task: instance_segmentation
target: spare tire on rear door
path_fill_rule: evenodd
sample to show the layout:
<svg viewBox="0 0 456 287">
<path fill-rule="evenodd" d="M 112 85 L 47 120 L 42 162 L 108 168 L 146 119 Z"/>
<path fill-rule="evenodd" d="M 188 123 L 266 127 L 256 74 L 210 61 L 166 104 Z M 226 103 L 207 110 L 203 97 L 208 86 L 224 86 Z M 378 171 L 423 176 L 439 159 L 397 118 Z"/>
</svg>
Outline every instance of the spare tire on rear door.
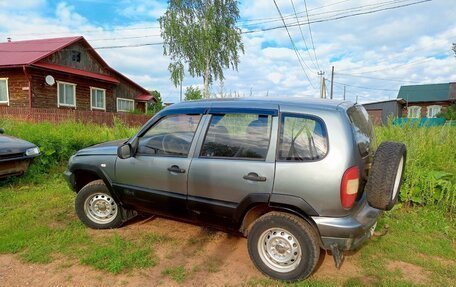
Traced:
<svg viewBox="0 0 456 287">
<path fill-rule="evenodd" d="M 396 202 L 398 197 L 402 182 L 406 158 L 406 147 L 404 144 L 395 142 L 383 142 L 378 148 L 375 154 L 373 163 L 369 175 L 366 186 L 367 200 L 372 207 L 383 210 L 391 210 Z"/>
</svg>

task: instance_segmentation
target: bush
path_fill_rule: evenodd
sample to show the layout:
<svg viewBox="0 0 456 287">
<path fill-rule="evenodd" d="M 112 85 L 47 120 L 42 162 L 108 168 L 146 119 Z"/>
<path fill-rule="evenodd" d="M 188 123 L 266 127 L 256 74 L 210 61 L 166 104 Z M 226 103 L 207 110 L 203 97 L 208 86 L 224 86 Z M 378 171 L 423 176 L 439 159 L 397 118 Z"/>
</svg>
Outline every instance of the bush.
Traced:
<svg viewBox="0 0 456 287">
<path fill-rule="evenodd" d="M 388 127 L 378 127 L 376 131 L 378 143 L 388 140 L 402 142 L 406 144 L 407 148 L 407 160 L 404 181 L 400 196 L 400 200 L 405 204 L 430 205 L 436 204 L 448 209 L 452 214 L 456 209 L 456 155 L 455 151 L 456 143 L 456 128 L 451 126 L 437 127 L 417 127 L 416 125 L 408 124 L 401 127 L 389 125 Z"/>
<path fill-rule="evenodd" d="M 456 120 L 456 104 L 452 104 L 454 105 L 449 106 L 445 111 L 438 114 L 437 117 L 441 117 L 444 118 L 449 121 L 450 120 Z"/>
<path fill-rule="evenodd" d="M 85 124 L 73 122 L 67 122 L 56 124 L 48 122 L 36 123 L 14 120 L 0 119 L 0 127 L 4 128 L 6 134 L 18 137 L 36 144 L 41 149 L 41 155 L 35 159 L 30 171 L 28 172 L 29 176 L 37 178 L 53 169 L 66 164 L 69 158 L 80 149 L 99 143 L 112 140 L 131 137 L 137 130 L 137 128 L 128 128 L 120 121 L 116 119 L 114 128 L 92 124 Z"/>
</svg>

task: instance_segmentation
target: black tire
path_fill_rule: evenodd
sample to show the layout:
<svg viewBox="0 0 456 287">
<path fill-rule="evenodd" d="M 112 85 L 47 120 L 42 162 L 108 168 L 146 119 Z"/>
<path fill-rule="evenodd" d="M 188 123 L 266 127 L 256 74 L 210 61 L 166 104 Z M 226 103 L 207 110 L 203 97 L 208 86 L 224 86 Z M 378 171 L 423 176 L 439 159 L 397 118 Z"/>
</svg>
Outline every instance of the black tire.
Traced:
<svg viewBox="0 0 456 287">
<path fill-rule="evenodd" d="M 120 227 L 123 223 L 122 216 L 122 209 L 113 198 L 107 187 L 102 180 L 97 180 L 89 183 L 82 188 L 77 194 L 75 202 L 75 207 L 77 215 L 82 222 L 87 226 L 94 229 L 108 229 Z"/>
<path fill-rule="evenodd" d="M 374 159 L 365 188 L 368 203 L 373 207 L 382 210 L 391 210 L 397 201 L 400 190 L 402 184 L 405 167 L 406 157 L 406 147 L 404 144 L 395 142 L 383 142 L 378 148 L 375 154 Z"/>
<path fill-rule="evenodd" d="M 314 228 L 306 221 L 294 215 L 280 212 L 270 212 L 257 219 L 250 230 L 248 236 L 248 249 L 251 260 L 260 271 L 271 278 L 291 282 L 306 278 L 312 273 L 319 259 L 320 252 L 318 235 Z M 282 260 L 282 262 L 275 260 L 277 259 Z"/>
</svg>

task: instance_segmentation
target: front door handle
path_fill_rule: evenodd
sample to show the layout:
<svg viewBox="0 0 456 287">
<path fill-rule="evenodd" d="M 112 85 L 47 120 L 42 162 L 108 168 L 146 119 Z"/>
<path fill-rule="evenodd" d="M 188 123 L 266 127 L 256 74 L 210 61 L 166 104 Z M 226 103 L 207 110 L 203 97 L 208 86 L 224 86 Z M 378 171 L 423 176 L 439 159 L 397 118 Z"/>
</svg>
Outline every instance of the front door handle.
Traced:
<svg viewBox="0 0 456 287">
<path fill-rule="evenodd" d="M 260 176 L 256 173 L 255 172 L 252 172 L 248 173 L 249 174 L 243 176 L 243 179 L 253 181 L 263 182 L 266 181 L 267 178 L 262 176 Z"/>
<path fill-rule="evenodd" d="M 176 165 L 172 165 L 171 167 L 168 167 L 168 171 L 176 173 L 185 173 L 185 169 L 181 169 L 180 167 Z"/>
</svg>

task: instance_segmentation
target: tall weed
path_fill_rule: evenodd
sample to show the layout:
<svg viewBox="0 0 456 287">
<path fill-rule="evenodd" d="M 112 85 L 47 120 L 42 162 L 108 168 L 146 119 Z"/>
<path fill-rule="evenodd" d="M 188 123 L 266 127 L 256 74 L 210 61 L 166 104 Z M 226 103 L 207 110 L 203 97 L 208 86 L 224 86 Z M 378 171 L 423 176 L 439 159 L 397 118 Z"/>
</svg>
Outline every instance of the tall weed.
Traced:
<svg viewBox="0 0 456 287">
<path fill-rule="evenodd" d="M 115 121 L 114 127 L 102 126 L 94 124 L 86 124 L 69 121 L 57 124 L 47 122 L 33 123 L 22 121 L 6 119 L 0 119 L 0 127 L 4 128 L 5 134 L 15 136 L 36 144 L 40 149 L 42 155 L 35 159 L 30 171 L 28 174 L 37 178 L 53 169 L 61 166 L 67 162 L 70 156 L 80 149 L 99 143 L 112 140 L 131 137 L 137 130 L 137 128 L 130 128 L 126 126 L 120 121 Z"/>
<path fill-rule="evenodd" d="M 376 128 L 377 142 L 379 143 L 383 141 L 396 141 L 405 143 L 407 147 L 407 160 L 405 176 L 400 196 L 400 200 L 407 204 L 430 205 L 438 204 L 447 209 L 452 214 L 456 209 L 456 127 L 449 126 L 437 127 L 421 127 L 412 124 L 399 127 L 391 125 L 387 127 Z"/>
</svg>

